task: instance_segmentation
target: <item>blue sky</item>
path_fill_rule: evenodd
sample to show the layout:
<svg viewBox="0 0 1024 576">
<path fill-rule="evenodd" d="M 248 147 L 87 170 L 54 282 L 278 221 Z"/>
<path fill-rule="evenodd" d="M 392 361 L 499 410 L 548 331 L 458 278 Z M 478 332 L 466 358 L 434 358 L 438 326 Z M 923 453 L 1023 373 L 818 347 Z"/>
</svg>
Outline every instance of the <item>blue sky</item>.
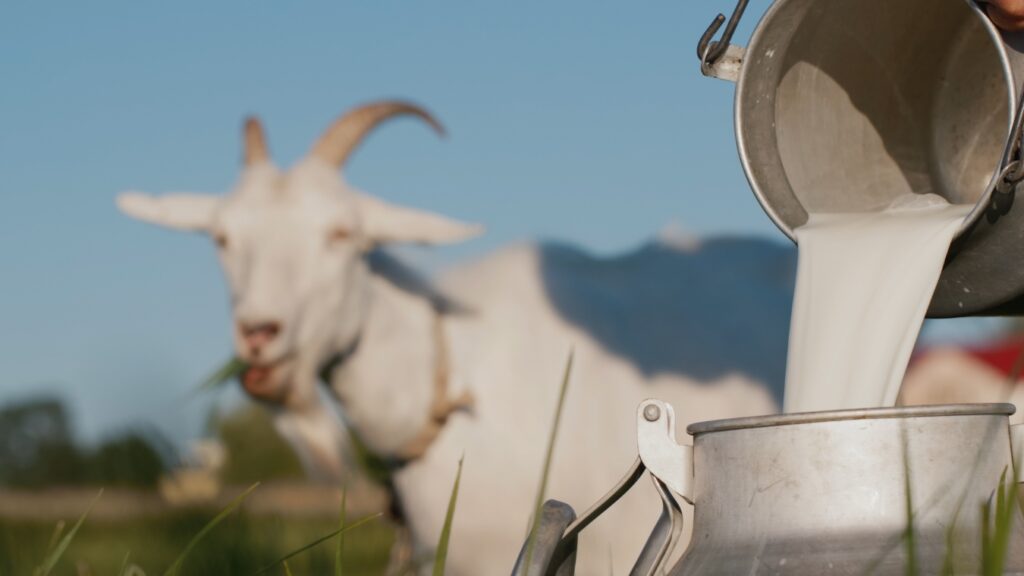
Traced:
<svg viewBox="0 0 1024 576">
<path fill-rule="evenodd" d="M 224 192 L 238 173 L 240 119 L 258 113 L 266 123 L 274 157 L 284 165 L 297 160 L 336 115 L 357 103 L 381 97 L 411 98 L 432 110 L 450 131 L 443 142 L 415 122 L 398 121 L 376 132 L 349 165 L 348 179 L 358 187 L 392 200 L 487 224 L 488 235 L 467 245 L 419 256 L 428 261 L 458 259 L 510 242 L 536 238 L 565 239 L 606 255 L 634 248 L 671 223 L 697 235 L 740 233 L 783 239 L 753 200 L 737 158 L 732 129 L 732 85 L 700 76 L 694 51 L 697 39 L 716 12 L 732 10 L 732 3 L 685 1 L 615 2 L 512 2 L 125 2 L 5 3 L 0 9 L 0 261 L 2 265 L 0 401 L 39 391 L 58 391 L 74 398 L 79 422 L 88 433 L 145 420 L 181 437 L 193 433 L 203 417 L 202 404 L 182 401 L 190 388 L 229 354 L 228 310 L 215 255 L 206 239 L 159 230 L 127 220 L 114 210 L 113 197 L 120 190 Z M 754 0 L 737 38 L 743 40 L 768 1 Z"/>
</svg>

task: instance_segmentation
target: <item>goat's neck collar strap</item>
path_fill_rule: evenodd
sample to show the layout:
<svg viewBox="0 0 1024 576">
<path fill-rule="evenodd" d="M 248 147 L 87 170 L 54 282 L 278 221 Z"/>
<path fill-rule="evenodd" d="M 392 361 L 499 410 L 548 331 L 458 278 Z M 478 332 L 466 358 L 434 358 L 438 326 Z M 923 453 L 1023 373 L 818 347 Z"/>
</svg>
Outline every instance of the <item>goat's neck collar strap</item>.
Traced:
<svg viewBox="0 0 1024 576">
<path fill-rule="evenodd" d="M 450 361 L 447 340 L 444 330 L 444 318 L 442 312 L 435 310 L 433 316 L 433 338 L 435 349 L 433 380 L 433 395 L 426 422 L 418 434 L 387 459 L 390 468 L 397 468 L 423 457 L 441 432 L 451 415 L 459 411 L 470 412 L 474 405 L 474 399 L 470 391 L 464 391 L 456 398 L 449 397 Z M 354 355 L 359 345 L 358 337 L 344 350 L 331 357 L 321 370 L 322 381 L 331 382 L 331 373 Z"/>
<path fill-rule="evenodd" d="M 474 405 L 474 398 L 470 391 L 466 390 L 456 397 L 450 397 L 448 388 L 450 377 L 450 360 L 442 313 L 435 310 L 433 317 L 433 338 L 435 345 L 435 353 L 433 387 L 433 396 L 426 423 L 417 435 L 396 452 L 395 456 L 404 463 L 416 460 L 424 456 L 444 427 L 451 415 L 457 412 L 470 412 Z"/>
<path fill-rule="evenodd" d="M 342 350 L 331 356 L 321 367 L 318 375 L 323 383 L 328 384 L 331 382 L 333 372 L 339 367 L 345 364 L 355 353 L 358 350 L 361 338 L 357 336 L 351 343 Z"/>
</svg>

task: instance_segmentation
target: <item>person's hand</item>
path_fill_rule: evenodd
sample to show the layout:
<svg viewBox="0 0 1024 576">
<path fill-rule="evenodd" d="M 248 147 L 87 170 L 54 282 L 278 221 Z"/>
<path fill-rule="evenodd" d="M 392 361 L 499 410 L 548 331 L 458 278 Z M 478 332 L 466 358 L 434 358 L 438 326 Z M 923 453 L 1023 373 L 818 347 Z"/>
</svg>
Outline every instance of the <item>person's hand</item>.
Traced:
<svg viewBox="0 0 1024 576">
<path fill-rule="evenodd" d="M 987 4 L 986 8 L 989 16 L 995 25 L 1000 28 L 1009 31 L 1019 31 L 1024 30 L 1024 0 L 982 0 L 983 4 Z"/>
</svg>

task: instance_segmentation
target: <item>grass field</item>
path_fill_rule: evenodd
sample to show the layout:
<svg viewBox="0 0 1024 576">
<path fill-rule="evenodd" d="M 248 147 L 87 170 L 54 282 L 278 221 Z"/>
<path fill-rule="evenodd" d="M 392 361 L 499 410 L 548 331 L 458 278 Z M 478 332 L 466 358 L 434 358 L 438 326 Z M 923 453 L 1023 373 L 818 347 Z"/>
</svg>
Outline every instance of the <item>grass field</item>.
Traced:
<svg viewBox="0 0 1024 576">
<path fill-rule="evenodd" d="M 51 574 L 81 576 L 120 576 L 126 557 L 150 576 L 163 574 L 190 541 L 214 515 L 206 512 L 179 512 L 156 519 L 111 520 L 86 520 Z M 248 515 L 242 511 L 229 516 L 199 542 L 182 565 L 181 575 L 253 575 L 283 556 L 337 529 L 338 522 L 325 519 L 295 519 Z M 0 576 L 32 576 L 34 570 L 46 556 L 56 527 L 52 522 L 0 519 Z M 377 519 L 346 533 L 343 559 L 344 573 L 348 576 L 383 574 L 393 533 L 385 520 Z M 294 576 L 334 574 L 335 540 L 332 539 L 289 560 L 289 566 Z M 265 574 L 285 575 L 284 569 L 279 565 Z"/>
</svg>

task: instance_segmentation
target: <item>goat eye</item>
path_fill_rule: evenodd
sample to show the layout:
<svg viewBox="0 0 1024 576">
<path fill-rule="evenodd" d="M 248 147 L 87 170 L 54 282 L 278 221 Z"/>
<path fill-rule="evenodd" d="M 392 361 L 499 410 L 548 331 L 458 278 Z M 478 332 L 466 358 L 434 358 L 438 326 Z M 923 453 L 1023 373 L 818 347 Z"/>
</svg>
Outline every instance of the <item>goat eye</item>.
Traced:
<svg viewBox="0 0 1024 576">
<path fill-rule="evenodd" d="M 343 241 L 349 239 L 351 236 L 351 231 L 345 228 L 336 228 L 329 233 L 328 240 L 329 243 L 333 243 Z"/>
<path fill-rule="evenodd" d="M 228 244 L 228 240 L 225 234 L 214 234 L 214 241 L 218 247 L 222 250 L 226 248 Z"/>
</svg>

